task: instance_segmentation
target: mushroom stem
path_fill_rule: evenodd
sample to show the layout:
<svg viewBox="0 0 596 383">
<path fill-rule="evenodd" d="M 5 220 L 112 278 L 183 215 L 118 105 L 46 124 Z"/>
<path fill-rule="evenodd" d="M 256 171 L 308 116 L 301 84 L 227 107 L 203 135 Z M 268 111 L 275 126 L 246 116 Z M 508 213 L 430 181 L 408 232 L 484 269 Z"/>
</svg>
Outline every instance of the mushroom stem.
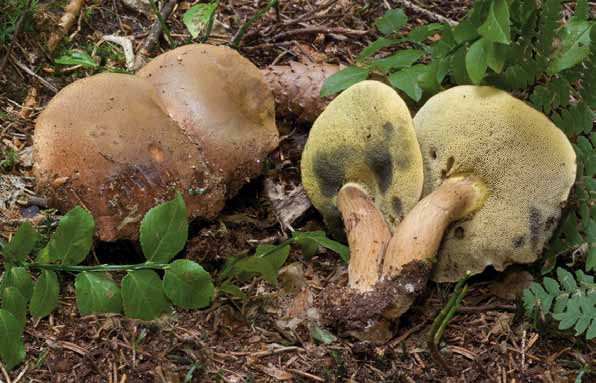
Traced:
<svg viewBox="0 0 596 383">
<path fill-rule="evenodd" d="M 477 177 L 473 175 L 461 175 L 448 178 L 432 193 L 424 198 L 411 210 L 397 227 L 393 236 L 387 247 L 382 268 L 382 275 L 385 280 L 398 276 L 403 267 L 413 262 L 423 262 L 431 264 L 439 247 L 445 230 L 450 223 L 463 218 L 481 208 L 487 197 L 488 191 L 484 183 Z"/>
<path fill-rule="evenodd" d="M 350 258 L 348 270 L 350 288 L 363 292 L 372 291 L 379 278 L 385 250 L 391 238 L 391 233 L 382 215 L 366 191 L 358 185 L 353 183 L 348 183 L 342 187 L 337 196 L 337 206 L 341 213 L 345 225 L 350 251 Z"/>
</svg>

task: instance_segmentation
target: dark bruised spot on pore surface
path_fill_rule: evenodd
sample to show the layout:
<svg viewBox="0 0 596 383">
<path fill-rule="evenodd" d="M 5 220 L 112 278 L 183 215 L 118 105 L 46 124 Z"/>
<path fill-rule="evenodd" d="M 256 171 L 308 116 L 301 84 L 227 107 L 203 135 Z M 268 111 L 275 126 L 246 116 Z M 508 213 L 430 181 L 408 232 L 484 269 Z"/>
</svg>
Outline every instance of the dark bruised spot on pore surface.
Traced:
<svg viewBox="0 0 596 383">
<path fill-rule="evenodd" d="M 525 243 L 526 239 L 525 235 L 519 235 L 521 236 L 514 237 L 512 240 L 512 244 L 515 249 L 522 247 Z"/>
<path fill-rule="evenodd" d="M 402 217 L 403 211 L 403 206 L 401 201 L 399 197 L 394 196 L 392 199 L 392 206 L 396 216 L 401 217 Z"/>
<path fill-rule="evenodd" d="M 534 207 L 530 207 L 529 214 L 529 220 L 530 242 L 531 248 L 536 251 L 540 239 L 541 233 L 542 219 L 540 211 Z"/>
<path fill-rule="evenodd" d="M 388 147 L 384 144 L 375 144 L 367 148 L 365 155 L 368 167 L 370 168 L 376 177 L 379 188 L 382 193 L 386 192 L 392 182 L 393 172 L 393 162 Z"/>
<path fill-rule="evenodd" d="M 387 122 L 383 125 L 384 131 L 384 135 L 385 139 L 390 139 L 393 135 L 395 132 L 395 128 L 391 122 Z"/>
<path fill-rule="evenodd" d="M 345 173 L 344 164 L 349 152 L 349 148 L 340 147 L 330 152 L 320 151 L 316 154 L 313 164 L 313 171 L 316 177 L 322 194 L 326 197 L 331 197 L 336 194 L 343 184 L 344 183 Z"/>
</svg>

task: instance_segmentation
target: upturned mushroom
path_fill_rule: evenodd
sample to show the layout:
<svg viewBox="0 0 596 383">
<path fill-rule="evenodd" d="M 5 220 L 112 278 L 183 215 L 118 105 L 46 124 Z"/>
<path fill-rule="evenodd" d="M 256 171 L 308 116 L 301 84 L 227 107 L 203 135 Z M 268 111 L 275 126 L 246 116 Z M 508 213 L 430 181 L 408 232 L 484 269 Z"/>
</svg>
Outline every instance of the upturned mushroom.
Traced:
<svg viewBox="0 0 596 383">
<path fill-rule="evenodd" d="M 273 96 L 259 69 L 248 60 L 231 48 L 201 44 L 192 44 L 173 49 L 155 58 L 136 74 L 145 79 L 156 88 L 166 108 L 167 112 L 197 146 L 208 162 L 222 173 L 227 188 L 226 193 L 228 197 L 234 195 L 247 179 L 261 173 L 262 161 L 278 144 L 278 133 L 275 123 Z"/>
<path fill-rule="evenodd" d="M 88 209 L 95 218 L 98 238 L 107 241 L 126 238 L 137 239 L 140 220 L 145 212 L 161 200 L 171 198 L 176 190 L 183 192 L 190 217 L 213 217 L 223 208 L 226 198 L 232 197 L 246 180 L 258 174 L 266 154 L 277 145 L 278 135 L 275 125 L 273 97 L 257 68 L 237 53 L 227 48 L 194 46 L 174 51 L 178 67 L 189 68 L 186 51 L 201 50 L 192 60 L 200 60 L 201 68 L 195 71 L 183 70 L 173 73 L 166 59 L 156 58 L 155 64 L 141 73 L 152 81 L 136 76 L 117 74 L 101 74 L 77 81 L 58 92 L 38 118 L 34 138 L 35 173 L 39 190 L 48 197 L 50 205 L 64 211 L 78 204 Z M 157 72 L 160 65 L 164 65 L 163 74 Z M 174 91 L 168 84 L 180 87 Z"/>
<path fill-rule="evenodd" d="M 350 248 L 350 260 L 348 269 L 349 289 L 339 288 L 329 293 L 323 306 L 328 306 L 327 316 L 349 332 L 365 330 L 372 317 L 382 318 L 387 309 L 398 299 L 395 288 L 408 296 L 407 281 L 385 283 L 385 277 L 382 273 L 386 247 L 391 237 L 391 231 L 419 199 L 423 181 L 421 153 L 415 135 L 411 116 L 405 103 L 392 88 L 378 81 L 363 81 L 349 88 L 332 101 L 314 123 L 303 152 L 301 164 L 303 185 L 312 203 L 321 213 L 330 232 L 341 237 L 345 230 Z M 405 277 L 416 279 L 415 272 Z"/>
<path fill-rule="evenodd" d="M 432 261 L 440 245 L 432 277 L 437 282 L 451 282 L 459 279 L 469 272 L 476 274 L 491 266 L 500 271 L 511 263 L 530 263 L 537 259 L 556 226 L 576 176 L 576 160 L 575 153 L 568 139 L 546 116 L 505 92 L 490 87 L 474 86 L 458 86 L 442 92 L 429 99 L 415 116 L 414 123 L 424 160 L 424 197 L 399 225 L 388 247 L 387 253 L 399 254 L 399 263 L 406 257 Z M 396 268 L 400 265 L 385 262 L 384 269 Z"/>
</svg>

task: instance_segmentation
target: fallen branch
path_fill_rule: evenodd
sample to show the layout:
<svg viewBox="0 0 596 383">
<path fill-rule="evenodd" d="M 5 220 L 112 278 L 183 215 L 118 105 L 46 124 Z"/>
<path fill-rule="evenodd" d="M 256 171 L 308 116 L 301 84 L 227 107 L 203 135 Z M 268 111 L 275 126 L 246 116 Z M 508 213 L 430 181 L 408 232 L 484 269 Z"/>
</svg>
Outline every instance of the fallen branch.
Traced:
<svg viewBox="0 0 596 383">
<path fill-rule="evenodd" d="M 48 49 L 50 54 L 54 53 L 53 52 L 59 44 L 61 40 L 68 32 L 74 23 L 78 16 L 80 12 L 85 0 L 70 0 L 70 1 L 65 8 L 64 13 L 61 18 L 58 24 L 59 28 L 51 34 L 48 40 Z"/>
<path fill-rule="evenodd" d="M 145 64 L 145 59 L 150 53 L 157 43 L 160 35 L 162 31 L 162 26 L 159 18 L 157 18 L 152 26 L 148 35 L 145 39 L 140 49 L 137 53 L 133 68 L 134 70 L 138 69 Z M 162 8 L 160 13 L 161 17 L 165 22 L 168 18 L 178 0 L 169 0 Z"/>
<path fill-rule="evenodd" d="M 367 34 L 370 32 L 367 30 L 357 30 L 340 27 L 318 27 L 308 27 L 297 29 L 292 30 L 280 33 L 274 36 L 272 40 L 277 40 L 297 35 L 303 34 L 316 33 L 335 34 L 339 34 L 355 36 L 362 36 Z"/>
<path fill-rule="evenodd" d="M 106 35 L 102 37 L 103 40 L 114 43 L 120 45 L 123 49 L 125 57 L 127 70 L 133 70 L 135 63 L 135 56 L 132 43 L 130 39 L 122 36 L 110 35 Z"/>
<path fill-rule="evenodd" d="M 428 10 L 408 0 L 397 0 L 397 3 L 405 8 L 418 13 L 422 14 L 431 20 L 435 22 L 446 23 L 452 26 L 458 25 L 458 22 L 449 18 Z"/>
</svg>

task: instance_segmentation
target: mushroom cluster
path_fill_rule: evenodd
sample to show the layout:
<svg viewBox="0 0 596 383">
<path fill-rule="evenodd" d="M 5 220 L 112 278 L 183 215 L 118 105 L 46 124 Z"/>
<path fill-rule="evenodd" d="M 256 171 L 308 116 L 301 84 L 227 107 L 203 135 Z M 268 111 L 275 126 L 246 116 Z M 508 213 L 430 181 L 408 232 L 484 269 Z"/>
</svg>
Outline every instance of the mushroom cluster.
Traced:
<svg viewBox="0 0 596 383">
<path fill-rule="evenodd" d="M 50 205 L 64 211 L 78 204 L 90 211 L 95 218 L 98 238 L 107 241 L 137 237 L 140 218 L 158 202 L 172 197 L 176 190 L 182 192 L 191 217 L 213 217 L 223 208 L 226 198 L 233 196 L 246 181 L 260 172 L 263 160 L 278 144 L 278 133 L 275 122 L 273 97 L 259 69 L 231 48 L 206 45 L 188 45 L 170 51 L 156 58 L 136 75 L 105 73 L 79 80 L 62 89 L 51 101 L 37 120 L 34 138 L 35 173 L 39 190 L 48 197 Z"/>
<path fill-rule="evenodd" d="M 542 114 L 504 91 L 482 86 L 458 86 L 442 92 L 429 99 L 412 120 L 404 103 L 392 89 L 376 81 L 365 81 L 349 88 L 333 100 L 313 125 L 302 158 L 302 171 L 305 190 L 333 233 L 340 234 L 345 230 L 350 248 L 348 287 L 331 286 L 323 296 L 322 305 L 326 317 L 348 333 L 369 340 L 385 336 L 387 327 L 379 324 L 398 317 L 406 311 L 431 277 L 440 282 L 458 280 L 469 272 L 477 275 L 489 265 L 500 271 L 510 264 L 534 262 L 554 230 L 575 179 L 576 169 L 575 153 L 566 136 Z M 421 179 L 423 183 L 423 198 L 419 201 Z"/>
</svg>

